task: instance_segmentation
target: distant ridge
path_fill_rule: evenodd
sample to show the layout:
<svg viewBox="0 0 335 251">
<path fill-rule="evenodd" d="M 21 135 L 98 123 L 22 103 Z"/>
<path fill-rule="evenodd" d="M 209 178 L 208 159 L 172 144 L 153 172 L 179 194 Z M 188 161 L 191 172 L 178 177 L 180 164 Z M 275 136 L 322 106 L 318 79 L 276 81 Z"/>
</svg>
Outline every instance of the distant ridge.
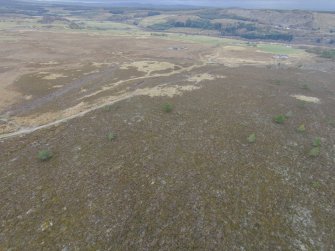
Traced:
<svg viewBox="0 0 335 251">
<path fill-rule="evenodd" d="M 211 0 L 167 0 L 163 1 L 143 0 L 122 0 L 124 1 L 118 0 L 20 0 L 27 2 L 43 2 L 50 3 L 83 5 L 96 6 L 108 6 L 131 7 L 170 8 L 196 8 L 203 7 L 226 8 L 234 8 L 257 9 L 276 9 L 291 10 L 295 9 L 321 11 L 335 11 L 335 0 L 320 0 L 316 1 L 312 0 L 292 0 L 288 1 L 278 0 Z"/>
</svg>

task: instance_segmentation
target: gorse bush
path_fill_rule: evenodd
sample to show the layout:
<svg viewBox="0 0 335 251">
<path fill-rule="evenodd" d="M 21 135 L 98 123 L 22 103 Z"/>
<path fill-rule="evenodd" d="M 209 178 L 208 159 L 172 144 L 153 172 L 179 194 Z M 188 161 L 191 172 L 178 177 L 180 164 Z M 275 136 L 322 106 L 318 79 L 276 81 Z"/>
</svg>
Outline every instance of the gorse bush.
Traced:
<svg viewBox="0 0 335 251">
<path fill-rule="evenodd" d="M 116 138 L 116 134 L 112 132 L 109 132 L 107 136 L 108 140 L 111 141 L 115 140 Z"/>
<path fill-rule="evenodd" d="M 321 139 L 319 138 L 315 138 L 312 145 L 315 147 L 320 147 L 321 145 Z"/>
<path fill-rule="evenodd" d="M 167 103 L 163 105 L 163 111 L 167 113 L 168 113 L 172 112 L 173 108 L 173 106 L 171 104 Z"/>
<path fill-rule="evenodd" d="M 46 150 L 42 150 L 38 152 L 38 156 L 37 156 L 39 160 L 44 161 L 46 161 L 52 158 L 52 153 L 50 151 Z"/>
<path fill-rule="evenodd" d="M 305 132 L 306 130 L 305 125 L 303 124 L 301 124 L 297 129 L 298 132 Z"/>
<path fill-rule="evenodd" d="M 310 88 L 307 84 L 303 84 L 302 86 L 301 84 L 301 89 L 308 90 L 310 90 Z"/>
<path fill-rule="evenodd" d="M 314 157 L 316 157 L 320 155 L 321 145 L 321 139 L 319 138 L 315 138 L 313 142 L 312 143 L 313 148 L 309 151 L 309 156 Z"/>
<path fill-rule="evenodd" d="M 309 152 L 309 156 L 314 157 L 316 157 L 320 155 L 320 147 L 313 147 Z"/>
<path fill-rule="evenodd" d="M 281 114 L 282 115 L 278 115 L 274 117 L 274 121 L 279 124 L 283 124 L 285 122 L 286 118 L 286 116 Z"/>
<path fill-rule="evenodd" d="M 250 135 L 249 136 L 247 139 L 248 142 L 250 143 L 254 143 L 256 140 L 256 135 L 257 134 L 253 133 Z"/>
</svg>

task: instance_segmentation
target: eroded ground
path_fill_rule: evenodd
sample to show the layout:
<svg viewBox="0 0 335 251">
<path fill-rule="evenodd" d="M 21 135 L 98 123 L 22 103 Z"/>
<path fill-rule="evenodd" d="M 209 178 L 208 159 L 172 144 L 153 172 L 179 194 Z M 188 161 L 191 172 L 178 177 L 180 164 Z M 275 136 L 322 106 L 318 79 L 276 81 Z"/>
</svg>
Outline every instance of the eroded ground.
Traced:
<svg viewBox="0 0 335 251">
<path fill-rule="evenodd" d="M 213 40 L 222 44 L 204 43 L 202 36 L 196 41 L 197 36 L 171 37 L 160 38 L 147 36 L 137 37 L 124 37 L 107 35 L 93 36 L 89 33 L 76 32 L 46 31 L 24 31 L 19 32 L 5 32 L 3 36 L 8 38 L 0 41 L 1 45 L 0 55 L 3 69 L 0 73 L 0 81 L 1 95 L 0 108 L 2 112 L 0 130 L 3 138 L 10 133 L 30 131 L 37 127 L 65 120 L 118 100 L 134 95 L 147 95 L 154 92 L 158 95 L 157 89 L 162 91 L 162 95 L 172 95 L 184 90 L 200 88 L 201 80 L 210 80 L 226 77 L 221 75 L 211 76 L 206 73 L 200 75 L 196 72 L 209 64 L 224 67 L 238 67 L 242 65 L 252 65 L 264 67 L 290 67 L 307 63 L 314 60 L 312 56 L 300 50 L 294 50 L 288 59 L 282 60 L 275 59 L 274 54 L 263 51 L 256 47 L 251 47 L 233 40 Z"/>
<path fill-rule="evenodd" d="M 227 41 L 220 44 L 194 41 L 194 37 L 178 38 L 144 36 L 133 38 L 108 35 L 62 32 L 17 31 L 1 34 L 7 38 L 0 41 L 1 138 L 0 145 L 0 250 L 334 250 L 335 208 L 334 180 L 335 152 L 335 92 L 333 62 L 319 59 L 298 50 L 285 59 L 276 59 L 273 54 L 241 42 Z M 308 156 L 315 138 L 321 138 L 320 156 L 315 157 Z M 42 162 L 37 159 L 37 151 L 47 149 L 54 154 L 48 162 Z M 282 124 L 274 124 L 273 117 L 279 114 L 287 114 L 288 119 Z M 165 113 L 162 108 L 165 102 L 173 105 L 172 113 Z M 250 144 L 247 139 L 251 133 L 256 133 L 256 141 Z M 109 141 L 107 136 L 111 131 L 117 135 L 115 140 Z M 297 128 L 303 124 L 306 130 L 298 133 Z"/>
</svg>

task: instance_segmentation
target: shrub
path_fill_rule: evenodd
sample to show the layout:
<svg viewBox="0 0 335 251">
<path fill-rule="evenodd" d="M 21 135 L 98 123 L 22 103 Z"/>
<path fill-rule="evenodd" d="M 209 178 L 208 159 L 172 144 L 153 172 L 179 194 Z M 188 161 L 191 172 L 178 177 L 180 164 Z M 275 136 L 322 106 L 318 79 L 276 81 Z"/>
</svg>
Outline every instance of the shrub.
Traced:
<svg viewBox="0 0 335 251">
<path fill-rule="evenodd" d="M 309 156 L 314 157 L 315 157 L 319 156 L 320 152 L 320 147 L 313 147 L 309 152 Z"/>
<path fill-rule="evenodd" d="M 310 88 L 307 84 L 303 84 L 302 86 L 301 84 L 301 88 L 305 90 L 310 90 Z"/>
<path fill-rule="evenodd" d="M 298 132 L 305 132 L 306 130 L 305 125 L 303 124 L 301 124 L 297 129 Z"/>
<path fill-rule="evenodd" d="M 286 116 L 281 114 L 282 115 L 278 115 L 274 117 L 274 121 L 279 124 L 283 124 L 285 122 L 286 118 Z"/>
<path fill-rule="evenodd" d="M 320 147 L 321 145 L 321 139 L 319 138 L 315 138 L 312 145 L 315 147 Z"/>
<path fill-rule="evenodd" d="M 241 34 L 241 37 L 247 39 L 254 39 L 271 40 L 277 40 L 288 41 L 292 41 L 293 39 L 293 35 L 289 34 L 279 33 L 261 34 L 257 33 L 249 33 L 247 34 Z"/>
<path fill-rule="evenodd" d="M 149 26 L 147 27 L 153 30 L 158 31 L 167 30 L 172 28 L 175 26 L 170 22 L 166 22 L 162 23 L 157 23 Z"/>
<path fill-rule="evenodd" d="M 249 136 L 247 139 L 249 143 L 254 143 L 256 140 L 256 135 L 257 134 L 253 133 L 250 135 Z"/>
<path fill-rule="evenodd" d="M 112 132 L 109 132 L 107 136 L 108 140 L 111 141 L 115 140 L 116 138 L 116 134 Z"/>
<path fill-rule="evenodd" d="M 173 106 L 171 104 L 167 103 L 163 105 L 163 111 L 167 113 L 168 113 L 172 112 L 173 108 Z"/>
<path fill-rule="evenodd" d="M 321 57 L 331 59 L 333 59 L 334 61 L 335 57 L 335 49 L 331 49 L 315 48 L 311 48 L 313 49 L 308 49 L 306 50 L 307 52 L 316 54 Z"/>
<path fill-rule="evenodd" d="M 318 181 L 313 181 L 312 183 L 312 187 L 316 189 L 320 188 L 321 187 L 321 183 Z"/>
<path fill-rule="evenodd" d="M 38 152 L 38 159 L 42 161 L 46 161 L 52 158 L 52 153 L 50 151 L 46 150 L 42 150 Z"/>
</svg>

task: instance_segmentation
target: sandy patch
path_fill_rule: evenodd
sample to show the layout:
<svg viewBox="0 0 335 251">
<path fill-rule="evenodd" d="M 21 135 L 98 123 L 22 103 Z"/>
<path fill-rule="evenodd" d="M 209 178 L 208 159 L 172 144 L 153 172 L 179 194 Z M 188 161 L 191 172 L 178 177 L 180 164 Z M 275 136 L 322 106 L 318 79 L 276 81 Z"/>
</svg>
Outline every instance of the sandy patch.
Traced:
<svg viewBox="0 0 335 251">
<path fill-rule="evenodd" d="M 55 79 L 67 77 L 68 76 L 66 76 L 62 74 L 52 73 L 48 75 L 43 77 L 42 79 L 47 80 L 55 80 Z"/>
<path fill-rule="evenodd" d="M 147 73 L 148 74 L 155 71 L 161 71 L 165 70 L 174 69 L 175 66 L 176 65 L 168 62 L 149 61 L 138 61 L 136 62 L 135 62 L 124 64 L 119 68 L 122 69 L 128 69 L 132 67 L 135 67 L 138 71 Z"/>
<path fill-rule="evenodd" d="M 312 97 L 301 95 L 291 95 L 291 97 L 293 97 L 299 100 L 307 102 L 319 104 L 320 103 L 320 99 L 316 98 L 317 97 Z"/>
<path fill-rule="evenodd" d="M 47 61 L 49 62 L 40 63 L 40 65 L 55 65 L 59 63 L 55 61 Z"/>
<path fill-rule="evenodd" d="M 104 63 L 94 62 L 93 61 L 92 66 L 96 67 L 100 67 L 112 65 L 111 63 Z"/>
<path fill-rule="evenodd" d="M 49 72 L 45 72 L 44 71 L 36 73 L 37 76 L 45 75 L 49 75 L 51 73 Z"/>
<path fill-rule="evenodd" d="M 185 93 L 183 92 L 196 90 L 201 88 L 202 87 L 191 85 L 180 86 L 176 85 L 172 86 L 166 86 L 162 85 L 160 86 L 156 86 L 152 88 L 144 88 L 135 90 L 134 95 L 134 96 L 143 95 L 151 97 L 163 96 L 172 97 L 177 95 L 179 96 Z"/>
<path fill-rule="evenodd" d="M 214 80 L 220 78 L 226 78 L 226 76 L 223 76 L 213 75 L 206 73 L 202 73 L 204 74 L 199 74 L 192 76 L 187 79 L 187 81 L 192 82 L 200 83 L 201 81 L 210 80 Z"/>
<path fill-rule="evenodd" d="M 83 73 L 83 75 L 87 76 L 88 75 L 98 73 L 101 71 L 97 69 L 98 70 L 96 70 L 89 72 Z"/>
</svg>

